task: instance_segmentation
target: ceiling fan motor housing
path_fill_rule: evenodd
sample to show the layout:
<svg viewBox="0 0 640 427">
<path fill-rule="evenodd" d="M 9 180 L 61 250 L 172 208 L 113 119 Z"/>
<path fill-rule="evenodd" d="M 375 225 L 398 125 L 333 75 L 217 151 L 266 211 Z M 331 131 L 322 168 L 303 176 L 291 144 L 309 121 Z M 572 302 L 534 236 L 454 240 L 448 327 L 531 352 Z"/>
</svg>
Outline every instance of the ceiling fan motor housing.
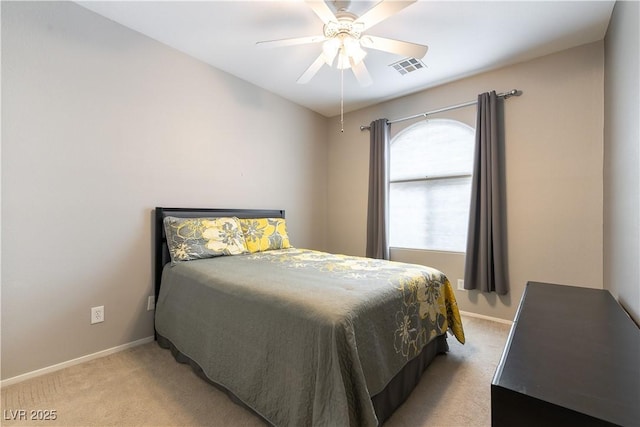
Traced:
<svg viewBox="0 0 640 427">
<path fill-rule="evenodd" d="M 341 11 L 336 15 L 337 21 L 330 21 L 325 24 L 323 28 L 324 36 L 327 38 L 334 38 L 340 35 L 347 35 L 355 39 L 359 39 L 362 33 L 365 24 L 359 22 L 355 22 L 356 16 L 347 12 Z"/>
</svg>

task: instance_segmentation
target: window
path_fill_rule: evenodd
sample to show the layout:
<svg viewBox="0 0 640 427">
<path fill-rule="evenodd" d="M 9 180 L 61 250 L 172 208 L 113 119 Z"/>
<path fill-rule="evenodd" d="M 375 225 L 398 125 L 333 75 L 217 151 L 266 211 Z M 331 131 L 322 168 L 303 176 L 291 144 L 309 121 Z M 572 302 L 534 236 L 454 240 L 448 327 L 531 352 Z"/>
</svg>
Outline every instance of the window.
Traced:
<svg viewBox="0 0 640 427">
<path fill-rule="evenodd" d="M 475 132 L 473 128 L 458 121 L 447 119 L 431 119 L 416 124 L 402 131 L 391 141 L 390 154 L 389 232 L 390 246 L 408 248 L 461 252 L 465 253 L 469 211 Z"/>
</svg>

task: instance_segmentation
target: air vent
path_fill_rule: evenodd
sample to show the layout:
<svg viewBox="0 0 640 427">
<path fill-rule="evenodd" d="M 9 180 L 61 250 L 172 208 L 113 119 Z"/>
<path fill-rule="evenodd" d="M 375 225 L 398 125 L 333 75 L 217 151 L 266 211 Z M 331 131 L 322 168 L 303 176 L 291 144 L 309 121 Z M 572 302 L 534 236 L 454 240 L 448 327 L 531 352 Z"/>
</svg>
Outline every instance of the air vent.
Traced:
<svg viewBox="0 0 640 427">
<path fill-rule="evenodd" d="M 425 68 L 427 66 L 418 59 L 414 58 L 406 58 L 395 63 L 388 65 L 396 70 L 396 71 L 402 75 L 419 70 Z"/>
</svg>

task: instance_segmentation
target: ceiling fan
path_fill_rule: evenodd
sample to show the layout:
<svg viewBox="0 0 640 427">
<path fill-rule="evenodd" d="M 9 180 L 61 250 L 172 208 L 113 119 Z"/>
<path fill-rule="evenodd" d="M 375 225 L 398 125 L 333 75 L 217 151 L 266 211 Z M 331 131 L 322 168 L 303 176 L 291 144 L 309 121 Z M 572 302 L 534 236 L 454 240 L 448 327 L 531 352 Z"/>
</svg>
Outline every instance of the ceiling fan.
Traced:
<svg viewBox="0 0 640 427">
<path fill-rule="evenodd" d="M 416 1 L 382 1 L 367 11 L 359 17 L 348 11 L 345 7 L 351 2 L 341 2 L 335 1 L 337 11 L 335 15 L 328 4 L 323 1 L 305 0 L 324 24 L 322 35 L 256 42 L 259 47 L 277 47 L 317 43 L 322 42 L 322 51 L 316 59 L 296 81 L 301 84 L 309 82 L 325 63 L 331 67 L 335 62 L 338 69 L 344 69 L 351 68 L 358 82 L 363 86 L 371 85 L 372 79 L 363 61 L 367 52 L 362 48 L 384 51 L 403 56 L 421 59 L 425 56 L 429 46 L 365 34 L 365 31 L 410 5 Z"/>
</svg>

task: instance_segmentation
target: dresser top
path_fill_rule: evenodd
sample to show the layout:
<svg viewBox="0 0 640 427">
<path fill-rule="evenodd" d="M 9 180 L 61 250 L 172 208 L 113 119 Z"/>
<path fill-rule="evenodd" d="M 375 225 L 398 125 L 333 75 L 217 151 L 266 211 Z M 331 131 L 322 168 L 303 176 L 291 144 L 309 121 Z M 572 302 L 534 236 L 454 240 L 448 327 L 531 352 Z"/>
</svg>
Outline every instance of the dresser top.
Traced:
<svg viewBox="0 0 640 427">
<path fill-rule="evenodd" d="M 612 423 L 622 425 L 636 425 L 640 419 L 640 330 L 607 290 L 602 290 L 534 282 L 529 282 L 526 287 L 504 352 L 491 385 L 511 390 Z"/>
</svg>

